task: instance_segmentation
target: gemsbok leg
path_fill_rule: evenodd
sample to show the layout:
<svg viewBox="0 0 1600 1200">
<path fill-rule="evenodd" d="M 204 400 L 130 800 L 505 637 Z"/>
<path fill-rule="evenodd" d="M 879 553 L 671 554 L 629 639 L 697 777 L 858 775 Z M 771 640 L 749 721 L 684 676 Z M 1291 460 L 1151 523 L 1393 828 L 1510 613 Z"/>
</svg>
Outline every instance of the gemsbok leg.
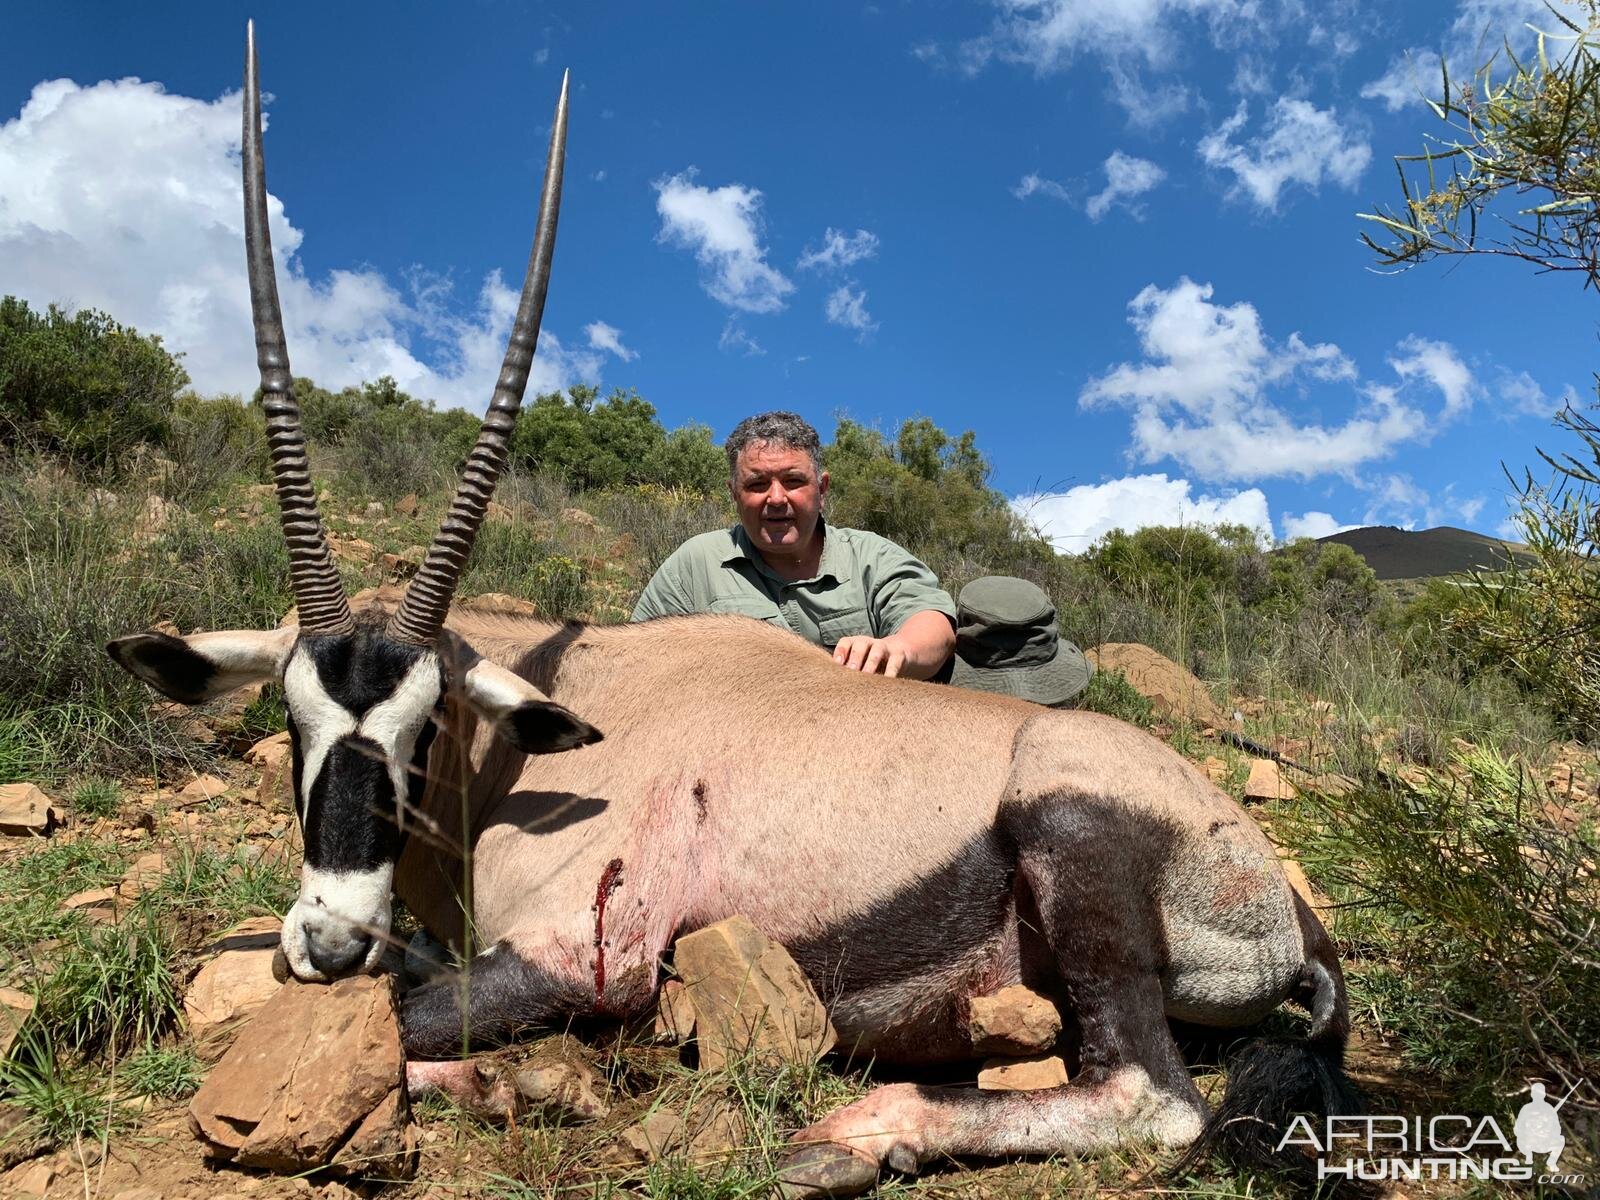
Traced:
<svg viewBox="0 0 1600 1200">
<path fill-rule="evenodd" d="M 996 1093 L 901 1084 L 880 1088 L 796 1135 L 797 1151 L 778 1172 L 787 1196 L 850 1195 L 872 1185 L 883 1165 L 908 1173 L 942 1157 L 1075 1154 L 1128 1145 L 1185 1146 L 1199 1134 L 1207 1114 L 1204 1104 L 1187 1072 L 1166 1022 L 1160 976 L 1162 939 L 1155 893 L 1167 850 L 1124 823 L 1115 806 L 1044 799 L 1001 816 L 1017 840 L 1019 875 L 1028 885 L 1081 1032 L 1081 1065 L 1077 1077 L 1064 1088 L 1026 1093 Z"/>
</svg>

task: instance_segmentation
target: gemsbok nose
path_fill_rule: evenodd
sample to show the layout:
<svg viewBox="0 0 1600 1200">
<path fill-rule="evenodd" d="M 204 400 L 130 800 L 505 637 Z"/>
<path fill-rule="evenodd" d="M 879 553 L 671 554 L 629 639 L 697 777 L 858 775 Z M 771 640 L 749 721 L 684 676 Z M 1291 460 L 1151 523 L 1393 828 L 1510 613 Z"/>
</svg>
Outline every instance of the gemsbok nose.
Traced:
<svg viewBox="0 0 1600 1200">
<path fill-rule="evenodd" d="M 336 928 L 323 931 L 306 929 L 306 952 L 310 963 L 327 978 L 336 978 L 349 973 L 360 966 L 372 948 L 373 938 L 368 934 L 335 919 Z"/>
</svg>

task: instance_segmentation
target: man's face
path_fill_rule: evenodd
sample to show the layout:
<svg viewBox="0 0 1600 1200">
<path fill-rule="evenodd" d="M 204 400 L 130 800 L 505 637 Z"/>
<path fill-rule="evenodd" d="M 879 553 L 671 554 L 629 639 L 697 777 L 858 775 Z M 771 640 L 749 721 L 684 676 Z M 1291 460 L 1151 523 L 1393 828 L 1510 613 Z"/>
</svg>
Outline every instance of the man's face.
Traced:
<svg viewBox="0 0 1600 1200">
<path fill-rule="evenodd" d="M 830 480 L 826 471 L 819 476 L 806 451 L 758 441 L 747 446 L 737 456 L 731 488 L 744 530 L 759 551 L 781 557 L 801 555 L 811 543 Z"/>
</svg>

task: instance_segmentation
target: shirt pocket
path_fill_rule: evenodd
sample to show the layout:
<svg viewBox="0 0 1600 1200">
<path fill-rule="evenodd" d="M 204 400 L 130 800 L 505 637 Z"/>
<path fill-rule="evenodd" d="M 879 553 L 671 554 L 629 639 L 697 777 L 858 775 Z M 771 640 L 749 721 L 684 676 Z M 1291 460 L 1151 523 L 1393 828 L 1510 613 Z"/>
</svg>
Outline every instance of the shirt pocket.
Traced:
<svg viewBox="0 0 1600 1200">
<path fill-rule="evenodd" d="M 729 595 L 712 598 L 707 611 L 716 614 L 735 614 L 745 616 L 786 627 L 775 603 L 762 596 L 750 595 Z"/>
<path fill-rule="evenodd" d="M 866 609 L 855 609 L 818 619 L 819 634 L 822 644 L 828 647 L 833 647 L 846 637 L 857 636 L 875 637 Z"/>
</svg>

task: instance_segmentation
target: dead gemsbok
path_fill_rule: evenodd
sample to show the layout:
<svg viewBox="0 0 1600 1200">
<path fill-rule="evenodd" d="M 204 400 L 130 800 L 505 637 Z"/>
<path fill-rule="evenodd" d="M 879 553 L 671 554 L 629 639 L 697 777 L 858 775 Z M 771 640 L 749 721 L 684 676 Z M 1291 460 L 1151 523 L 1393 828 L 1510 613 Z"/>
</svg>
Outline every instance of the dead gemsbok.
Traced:
<svg viewBox="0 0 1600 1200">
<path fill-rule="evenodd" d="M 244 134 L 246 237 L 264 406 L 300 624 L 275 631 L 125 636 L 108 647 L 118 663 L 174 700 L 198 703 L 255 680 L 282 681 L 293 745 L 293 790 L 306 848 L 299 897 L 284 921 L 283 950 L 295 975 L 312 981 L 373 968 L 383 948 L 394 891 L 436 937 L 462 945 L 464 895 L 481 952 L 469 963 L 470 988 L 450 979 L 414 988 L 404 999 L 405 1044 L 419 1058 L 457 1055 L 466 1030 L 480 1044 L 581 1015 L 634 1015 L 651 1007 L 676 935 L 741 912 L 789 949 L 827 1000 L 842 1046 L 891 1062 L 965 1058 L 969 999 L 1020 981 L 1053 998 L 1081 1033 L 1081 1070 L 1067 1088 L 1020 1095 L 891 1085 L 805 1129 L 784 1172 L 792 1191 L 861 1191 L 885 1165 L 907 1172 L 947 1155 L 1077 1154 L 1135 1141 L 1184 1147 L 1201 1135 L 1208 1112 L 1177 1051 L 1167 1018 L 1220 1027 L 1250 1025 L 1290 999 L 1310 1010 L 1310 1038 L 1259 1044 L 1210 1124 L 1247 1139 L 1288 1108 L 1349 1104 L 1340 1066 L 1349 1022 L 1340 965 L 1322 926 L 1292 890 L 1266 837 L 1240 808 L 1161 742 L 1113 719 L 924 683 L 854 674 L 791 634 L 738 616 L 698 616 L 611 628 L 472 614 L 450 603 L 500 471 L 535 349 L 555 239 L 567 118 L 566 84 L 555 114 L 534 245 L 501 377 L 448 516 L 403 599 L 350 608 L 330 557 L 310 480 L 283 334 L 267 227 L 254 38 L 246 62 Z"/>
</svg>

